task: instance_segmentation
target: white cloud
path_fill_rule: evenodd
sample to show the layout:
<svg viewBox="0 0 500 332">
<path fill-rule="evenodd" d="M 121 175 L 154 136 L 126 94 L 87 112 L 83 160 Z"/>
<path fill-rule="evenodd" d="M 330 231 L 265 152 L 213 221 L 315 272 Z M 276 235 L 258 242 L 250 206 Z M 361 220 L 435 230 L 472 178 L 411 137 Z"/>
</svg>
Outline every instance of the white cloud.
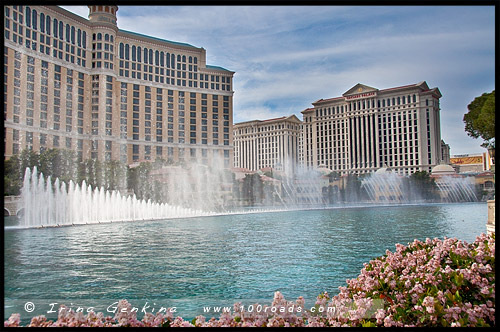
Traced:
<svg viewBox="0 0 500 332">
<path fill-rule="evenodd" d="M 235 123 L 256 120 L 263 120 L 280 117 L 293 114 L 293 112 L 288 114 L 284 114 L 280 111 L 277 111 L 265 106 L 258 106 L 254 107 L 246 108 L 245 112 L 240 113 L 234 121 Z"/>
</svg>

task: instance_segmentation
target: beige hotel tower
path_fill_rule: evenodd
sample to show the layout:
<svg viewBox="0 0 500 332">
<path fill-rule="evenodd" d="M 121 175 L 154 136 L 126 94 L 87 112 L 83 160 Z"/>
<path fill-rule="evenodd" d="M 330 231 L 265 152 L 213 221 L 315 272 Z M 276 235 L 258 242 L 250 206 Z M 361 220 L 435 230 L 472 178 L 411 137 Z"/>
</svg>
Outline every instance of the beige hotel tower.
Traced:
<svg viewBox="0 0 500 332">
<path fill-rule="evenodd" d="M 302 122 L 294 115 L 264 120 L 256 120 L 238 123 L 234 125 L 234 167 L 254 171 L 266 168 L 272 168 L 280 171 L 289 172 L 293 172 L 298 165 L 302 131 Z"/>
<path fill-rule="evenodd" d="M 63 148 L 75 150 L 79 159 L 120 160 L 129 164 L 159 158 L 172 161 L 195 160 L 208 164 L 217 155 L 224 163 L 224 167 L 231 168 L 233 161 L 232 131 L 233 97 L 233 72 L 220 67 L 207 65 L 205 49 L 182 43 L 174 42 L 119 29 L 116 16 L 118 6 L 89 6 L 89 20 L 85 19 L 56 6 L 24 6 L 4 6 L 4 157 L 8 158 L 26 148 L 38 152 L 51 148 Z"/>
<path fill-rule="evenodd" d="M 441 94 L 438 88 L 429 88 L 425 81 L 420 83 L 380 90 L 361 84 L 357 84 L 339 97 L 318 100 L 312 103 L 314 107 L 303 110 L 303 163 L 308 167 L 317 167 L 322 166 L 343 174 L 351 173 L 356 174 L 371 173 L 382 167 L 387 167 L 402 175 L 408 175 L 418 171 L 430 172 L 432 168 L 440 163 L 442 158 L 442 144 L 440 130 L 440 102 Z"/>
</svg>

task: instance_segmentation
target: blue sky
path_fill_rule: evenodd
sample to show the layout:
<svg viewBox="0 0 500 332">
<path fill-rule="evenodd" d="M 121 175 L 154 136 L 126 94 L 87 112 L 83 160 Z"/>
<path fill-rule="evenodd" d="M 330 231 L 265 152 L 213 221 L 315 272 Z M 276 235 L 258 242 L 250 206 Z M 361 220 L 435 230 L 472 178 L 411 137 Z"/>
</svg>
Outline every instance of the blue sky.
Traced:
<svg viewBox="0 0 500 332">
<path fill-rule="evenodd" d="M 234 76 L 234 122 L 269 118 L 295 114 L 302 120 L 301 111 L 311 106 L 315 100 L 339 96 L 358 83 L 382 89 L 426 81 L 431 88 L 438 87 L 443 95 L 441 99 L 441 130 L 444 141 L 450 145 L 451 154 L 477 153 L 487 151 L 480 147 L 482 140 L 470 138 L 464 131 L 463 116 L 467 111 L 467 106 L 475 97 L 495 89 L 495 6 L 179 6 L 120 6 L 117 15 L 119 28 L 173 41 L 183 42 L 207 49 L 207 64 L 220 66 L 236 72 Z M 62 6 L 76 14 L 88 18 L 88 8 L 84 6 Z"/>
</svg>

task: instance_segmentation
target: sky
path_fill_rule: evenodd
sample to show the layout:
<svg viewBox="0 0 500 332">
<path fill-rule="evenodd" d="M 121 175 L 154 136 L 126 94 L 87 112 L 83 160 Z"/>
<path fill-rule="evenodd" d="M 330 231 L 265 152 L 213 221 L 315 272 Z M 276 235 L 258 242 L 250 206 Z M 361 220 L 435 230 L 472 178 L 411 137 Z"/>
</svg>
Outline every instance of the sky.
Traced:
<svg viewBox="0 0 500 332">
<path fill-rule="evenodd" d="M 441 92 L 441 137 L 450 147 L 451 155 L 485 152 L 482 139 L 473 139 L 466 134 L 463 119 L 468 104 L 483 93 L 489 93 L 495 89 L 495 6 L 120 6 L 117 15 L 118 28 L 168 40 L 186 43 L 206 49 L 207 64 L 223 67 L 235 72 L 233 80 L 233 113 L 234 123 L 252 120 L 262 120 L 294 114 L 302 120 L 301 112 L 317 100 L 338 97 L 358 83 L 381 89 L 413 84 L 426 81 L 430 88 L 438 87 Z M 89 9 L 84 6 L 61 6 L 87 19 Z"/>
</svg>

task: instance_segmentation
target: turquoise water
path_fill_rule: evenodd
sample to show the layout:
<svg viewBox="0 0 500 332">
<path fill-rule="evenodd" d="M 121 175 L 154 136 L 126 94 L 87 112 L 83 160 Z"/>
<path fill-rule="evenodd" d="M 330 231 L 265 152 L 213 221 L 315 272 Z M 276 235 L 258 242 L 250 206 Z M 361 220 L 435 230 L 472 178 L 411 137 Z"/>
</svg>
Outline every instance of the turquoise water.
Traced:
<svg viewBox="0 0 500 332">
<path fill-rule="evenodd" d="M 416 239 L 452 237 L 471 242 L 480 234 L 486 232 L 487 208 L 486 203 L 468 203 L 464 204 L 447 204 L 345 208 L 265 213 L 153 221 L 117 223 L 42 229 L 4 230 L 4 272 L 5 320 L 13 312 L 19 312 L 23 320 L 40 313 L 55 319 L 56 313 L 49 313 L 52 302 L 69 306 L 106 312 L 113 303 L 124 298 L 141 311 L 146 306 L 146 312 L 155 312 L 162 307 L 176 307 L 176 314 L 188 319 L 200 314 L 210 317 L 215 315 L 203 312 L 203 307 L 216 305 L 231 306 L 236 302 L 270 304 L 275 291 L 281 291 L 289 301 L 303 295 L 307 303 L 312 303 L 320 292 L 327 291 L 334 296 L 346 280 L 357 277 L 365 262 L 384 254 L 387 249 L 394 251 L 396 243 L 406 244 Z M 24 306 L 27 301 L 35 303 L 36 310 L 27 314 Z"/>
</svg>

